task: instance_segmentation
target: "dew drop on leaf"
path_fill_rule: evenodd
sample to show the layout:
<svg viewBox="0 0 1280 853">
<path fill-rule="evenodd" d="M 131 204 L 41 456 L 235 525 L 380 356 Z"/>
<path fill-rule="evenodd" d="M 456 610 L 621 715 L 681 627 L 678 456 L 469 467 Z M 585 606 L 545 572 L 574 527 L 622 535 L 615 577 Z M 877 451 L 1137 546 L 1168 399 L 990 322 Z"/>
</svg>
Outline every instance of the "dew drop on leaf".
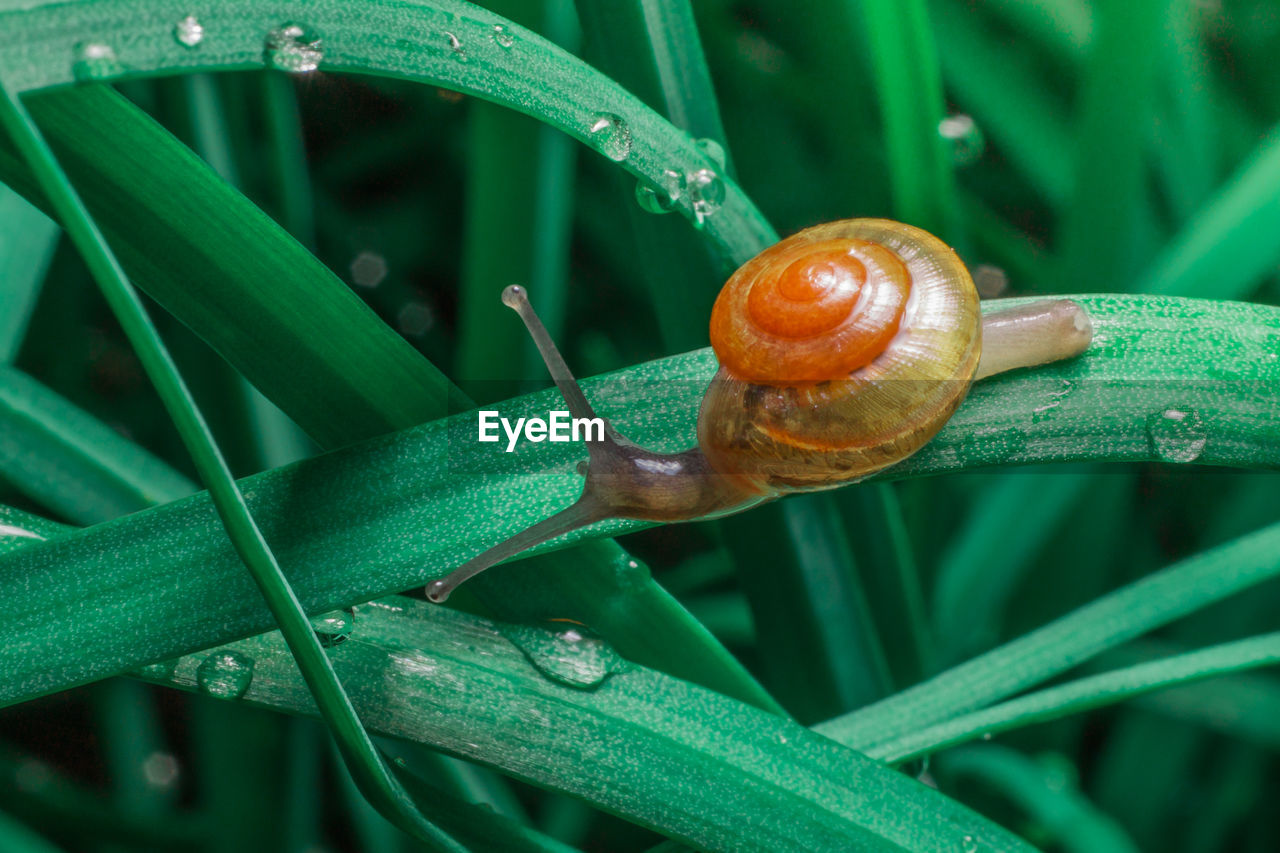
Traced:
<svg viewBox="0 0 1280 853">
<path fill-rule="evenodd" d="M 700 228 L 710 216 L 719 210 L 724 201 L 726 192 L 724 182 L 714 171 L 701 169 L 690 174 L 687 178 L 687 189 L 695 220 L 695 225 Z"/>
<path fill-rule="evenodd" d="M 583 690 L 591 690 L 600 686 L 609 676 L 626 670 L 626 663 L 610 646 L 583 626 L 575 626 L 550 630 L 542 626 L 516 625 L 504 630 L 504 634 L 519 647 L 529 661 L 542 675 L 560 684 Z"/>
<path fill-rule="evenodd" d="M 707 156 L 716 163 L 718 168 L 725 169 L 727 161 L 726 153 L 722 145 L 714 139 L 708 138 L 698 138 L 695 143 L 700 150 Z"/>
<path fill-rule="evenodd" d="M 939 122 L 938 131 L 948 145 L 952 162 L 956 167 L 961 168 L 972 165 L 980 159 L 985 149 L 985 138 L 980 128 L 971 116 L 964 114 L 954 114 L 944 118 Z"/>
<path fill-rule="evenodd" d="M 1201 416 L 1196 410 L 1171 407 L 1147 417 L 1146 428 L 1149 444 L 1153 454 L 1163 461 L 1178 464 L 1195 462 L 1201 455 L 1207 443 L 1207 436 Z"/>
<path fill-rule="evenodd" d="M 637 183 L 635 194 L 637 202 L 642 209 L 652 214 L 662 214 L 670 212 L 684 195 L 686 188 L 686 180 L 683 173 L 669 169 L 664 171 L 659 181 L 659 186 L 655 187 L 642 180 Z"/>
<path fill-rule="evenodd" d="M 254 663 L 252 659 L 237 652 L 215 652 L 203 660 L 196 671 L 197 685 L 202 692 L 214 698 L 227 699 L 241 698 L 247 691 L 252 681 Z"/>
<path fill-rule="evenodd" d="M 205 30 L 194 15 L 187 15 L 176 23 L 173 30 L 173 36 L 177 42 L 187 48 L 195 48 L 204 40 Z"/>
<path fill-rule="evenodd" d="M 355 616 L 354 609 L 347 608 L 320 614 L 310 619 L 310 624 L 322 646 L 327 647 L 333 647 L 344 641 L 350 636 L 355 624 Z"/>
<path fill-rule="evenodd" d="M 90 41 L 76 44 L 73 66 L 73 76 L 78 80 L 91 80 L 107 78 L 119 75 L 124 69 L 112 47 L 102 42 Z"/>
<path fill-rule="evenodd" d="M 600 113 L 595 116 L 589 129 L 591 140 L 604 155 L 616 162 L 621 162 L 627 159 L 632 149 L 632 135 L 630 129 L 621 117 L 610 113 Z"/>
<path fill-rule="evenodd" d="M 514 45 L 515 39 L 514 35 L 509 32 L 505 26 L 500 25 L 494 25 L 492 33 L 493 40 L 501 47 L 505 49 L 509 49 Z"/>
<path fill-rule="evenodd" d="M 300 25 L 289 23 L 269 32 L 266 36 L 264 50 L 264 61 L 271 66 L 290 73 L 305 73 L 315 71 L 323 58 L 322 40 Z"/>
</svg>

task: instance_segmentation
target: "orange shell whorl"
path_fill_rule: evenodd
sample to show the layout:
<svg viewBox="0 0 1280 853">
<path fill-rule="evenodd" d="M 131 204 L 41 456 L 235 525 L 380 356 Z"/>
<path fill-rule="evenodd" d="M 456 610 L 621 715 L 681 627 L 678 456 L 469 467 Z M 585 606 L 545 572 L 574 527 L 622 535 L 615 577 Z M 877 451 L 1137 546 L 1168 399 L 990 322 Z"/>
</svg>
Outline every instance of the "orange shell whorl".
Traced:
<svg viewBox="0 0 1280 853">
<path fill-rule="evenodd" d="M 911 454 L 936 434 L 966 394 L 980 356 L 981 322 L 977 295 L 967 270 L 951 248 L 922 230 L 889 220 L 853 219 L 808 228 L 762 252 L 734 273 L 718 298 L 711 319 L 711 341 L 722 368 L 703 403 L 699 419 L 699 442 L 715 470 L 747 479 L 766 492 L 819 489 L 867 476 Z"/>
</svg>

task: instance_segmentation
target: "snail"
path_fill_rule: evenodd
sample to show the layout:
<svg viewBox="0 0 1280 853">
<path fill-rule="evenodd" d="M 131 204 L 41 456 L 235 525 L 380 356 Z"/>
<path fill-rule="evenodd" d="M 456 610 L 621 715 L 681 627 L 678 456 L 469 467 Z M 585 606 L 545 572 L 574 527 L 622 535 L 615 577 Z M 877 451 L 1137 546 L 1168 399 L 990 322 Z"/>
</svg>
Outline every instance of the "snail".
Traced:
<svg viewBox="0 0 1280 853">
<path fill-rule="evenodd" d="M 652 453 L 620 436 L 606 420 L 604 441 L 589 442 L 584 491 L 574 504 L 489 549 L 426 588 L 427 598 L 440 603 L 461 583 L 485 569 L 539 543 L 609 517 L 668 522 L 724 516 L 789 493 L 827 489 L 865 478 L 915 453 L 937 433 L 961 403 L 972 382 L 1000 372 L 1068 358 L 1087 349 L 1093 330 L 1084 308 L 1070 300 L 1045 300 L 982 315 L 971 275 L 954 251 L 939 239 L 915 227 L 883 219 L 851 219 L 810 227 L 772 246 L 741 266 L 727 281 L 712 309 L 709 336 L 720 366 L 703 399 L 698 418 L 698 447 L 675 454 Z M 521 316 L 574 418 L 597 417 L 520 286 L 512 285 L 501 298 Z"/>
</svg>

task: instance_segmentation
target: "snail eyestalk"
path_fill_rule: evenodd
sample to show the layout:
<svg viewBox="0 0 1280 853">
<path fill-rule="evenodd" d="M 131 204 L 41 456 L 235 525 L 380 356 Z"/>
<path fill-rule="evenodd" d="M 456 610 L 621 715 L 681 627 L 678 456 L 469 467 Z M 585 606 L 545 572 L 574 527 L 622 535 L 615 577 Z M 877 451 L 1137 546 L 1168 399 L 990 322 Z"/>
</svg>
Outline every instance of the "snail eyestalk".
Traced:
<svg viewBox="0 0 1280 853">
<path fill-rule="evenodd" d="M 739 508 L 761 500 L 758 494 L 744 494 L 736 478 L 722 476 L 710 468 L 704 455 L 696 448 L 682 453 L 664 454 L 648 451 L 621 436 L 605 418 L 604 440 L 587 442 L 589 458 L 583 491 L 576 503 L 479 554 L 443 578 L 431 582 L 426 588 L 427 599 L 440 604 L 462 583 L 494 565 L 553 538 L 610 517 L 662 521 L 687 520 Z M 573 417 L 596 418 L 595 413 L 520 286 L 512 285 L 503 290 L 502 301 L 520 315 Z"/>
</svg>

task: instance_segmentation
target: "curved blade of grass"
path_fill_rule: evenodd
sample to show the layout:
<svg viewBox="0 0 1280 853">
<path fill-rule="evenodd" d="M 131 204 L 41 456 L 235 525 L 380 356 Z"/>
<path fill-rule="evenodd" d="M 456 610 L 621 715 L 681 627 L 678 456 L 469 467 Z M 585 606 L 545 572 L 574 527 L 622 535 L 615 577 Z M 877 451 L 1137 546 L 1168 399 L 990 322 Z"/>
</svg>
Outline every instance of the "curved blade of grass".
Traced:
<svg viewBox="0 0 1280 853">
<path fill-rule="evenodd" d="M 366 795 L 406 832 L 441 850 L 465 850 L 429 821 L 416 809 L 377 755 L 304 612 L 256 524 L 214 440 L 135 291 L 32 120 L 1 76 L 0 121 L 41 187 L 88 266 L 162 400 L 198 470 L 229 538 L 271 609 L 312 695 Z"/>
<path fill-rule="evenodd" d="M 1275 403 L 1280 364 L 1265 360 L 1280 324 L 1280 311 L 1271 307 L 1156 298 L 1079 297 L 1091 313 L 1101 341 L 1083 359 L 980 383 L 935 440 L 883 477 L 919 476 L 1012 462 L 1158 459 L 1147 423 L 1174 405 L 1199 412 L 1204 441 L 1196 461 L 1210 465 L 1280 466 Z M 471 412 L 244 479 L 245 498 L 285 564 L 308 612 L 326 611 L 425 583 L 458 566 L 481 543 L 497 540 L 576 498 L 582 484 L 574 469 L 583 452 L 571 444 L 526 444 L 510 454 L 476 442 L 475 413 Z M 205 495 L 126 517 L 0 558 L 0 595 L 21 615 L 13 630 L 25 639 L 0 648 L 0 702 L 12 702 L 271 628 L 271 619 L 228 546 Z M 671 451 L 691 446 L 699 397 L 716 366 L 708 350 L 642 365 L 584 383 L 590 401 L 637 442 Z M 500 405 L 507 418 L 547 411 L 556 396 L 549 390 Z M 607 521 L 540 549 L 643 527 L 633 521 Z M 62 616 L 70 589 L 96 588 L 95 606 L 84 608 L 70 624 Z M 123 636 L 112 628 L 121 619 L 133 627 Z M 500 569 L 517 576 L 522 565 Z"/>
<path fill-rule="evenodd" d="M 31 109 L 72 179 L 82 188 L 89 207 L 136 284 L 191 327 L 322 444 L 331 446 L 419 423 L 445 413 L 449 382 L 399 337 L 305 249 L 141 111 L 104 86 L 83 86 L 32 98 Z M 0 177 L 39 203 L 40 193 L 18 161 L 0 145 Z M 113 128 L 110 134 L 84 132 L 93 126 Z M 308 371 L 295 370 L 300 360 L 306 360 Z"/>
<path fill-rule="evenodd" d="M 1055 719 L 1122 701 L 1163 688 L 1234 672 L 1280 663 L 1280 632 L 1219 645 L 1068 682 L 924 728 L 879 744 L 865 752 L 870 756 L 893 764 L 992 734 Z"/>
<path fill-rule="evenodd" d="M 1024 636 L 865 709 L 825 722 L 815 729 L 843 743 L 868 750 L 929 725 L 951 719 L 1047 679 L 1103 651 L 1280 574 L 1280 523 L 1218 548 L 1205 551 L 1111 593 Z"/>
<path fill-rule="evenodd" d="M 1158 68 L 1170 0 L 1127 0 L 1098 4 L 1097 27 L 1078 101 L 1075 124 L 1074 184 L 1070 203 L 1064 208 L 1057 236 L 1062 289 L 1079 290 L 1082 285 L 1104 291 L 1120 288 L 1141 262 L 1139 224 L 1151 216 L 1143 159 L 1149 138 Z"/>
<path fill-rule="evenodd" d="M 1147 423 L 1175 404 L 1200 413 L 1204 440 L 1197 463 L 1275 468 L 1280 456 L 1274 401 L 1280 365 L 1265 358 L 1280 327 L 1280 308 L 1165 298 L 1079 297 L 1093 316 L 1100 340 L 1090 354 L 1071 362 L 979 383 L 937 439 L 883 478 L 911 477 L 1010 462 L 1156 459 Z M 425 583 L 456 567 L 482 543 L 496 541 L 576 498 L 582 484 L 574 468 L 584 452 L 570 444 L 526 444 L 510 454 L 476 442 L 476 414 L 467 413 L 245 479 L 245 496 L 309 612 L 325 611 Z M 0 703 L 7 704 L 271 628 L 272 620 L 226 542 L 205 495 L 165 505 L 0 557 L 0 598 L 12 603 L 16 642 L 0 646 Z M 588 399 L 636 442 L 673 451 L 692 445 L 698 401 L 716 366 L 708 350 L 642 365 L 584 383 Z M 543 546 L 541 551 L 641 527 L 638 522 L 612 520 Z M 545 391 L 500 406 L 505 417 L 527 416 L 554 406 L 555 391 Z M 65 619 L 67 600 L 88 586 L 95 589 L 94 604 Z M 502 568 L 514 578 L 527 565 Z M 124 634 L 114 628 L 123 619 L 132 629 Z"/>
<path fill-rule="evenodd" d="M 199 13 L 206 34 L 197 51 L 188 49 L 172 38 L 173 25 L 191 12 L 190 5 L 173 0 L 101 0 L 89 6 L 48 3 L 0 13 L 0 67 L 10 69 L 11 86 L 22 92 L 72 82 L 76 44 L 88 38 L 114 47 L 120 66 L 94 69 L 102 79 L 177 71 L 254 68 L 265 64 L 264 45 L 268 33 L 290 21 L 303 23 L 323 41 L 322 70 L 366 72 L 421 81 L 481 97 L 535 116 L 594 148 L 591 130 L 601 113 L 616 115 L 630 128 L 632 144 L 622 168 L 658 186 L 665 169 L 719 169 L 712 159 L 640 101 L 578 59 L 526 29 L 463 1 L 433 0 L 410 5 L 392 0 L 285 2 L 264 6 L 254 0 L 214 0 Z M 701 233 L 712 247 L 736 266 L 773 241 L 771 229 L 738 186 L 726 178 L 724 204 L 706 220 Z M 515 40 L 509 50 L 493 39 L 495 25 L 504 25 Z M 685 198 L 677 208 L 692 219 L 692 204 Z"/>
<path fill-rule="evenodd" d="M 1181 724 L 1188 724 L 1227 736 L 1251 748 L 1255 746 L 1274 751 L 1280 750 L 1280 679 L 1265 673 L 1240 673 L 1216 678 L 1211 682 L 1196 682 L 1137 697 L 1134 702 L 1137 707 Z M 1182 653 L 1172 644 L 1150 640 L 1143 640 L 1123 646 L 1087 664 L 1085 670 L 1104 671 L 1116 667 L 1132 666 Z"/>
<path fill-rule="evenodd" d="M 1138 848 L 1116 821 L 1083 796 L 1075 785 L 1062 778 L 1062 774 L 1072 772 L 1067 768 L 1055 769 L 1045 764 L 1055 756 L 1047 756 L 1035 761 L 1011 749 L 990 745 L 953 752 L 939 758 L 939 769 L 950 776 L 972 777 L 994 788 L 1017 805 L 1049 833 L 1061 849 L 1070 853 L 1138 853 Z"/>
<path fill-rule="evenodd" d="M 0 365 L 13 363 L 21 346 L 29 318 L 38 297 L 45 273 L 52 258 L 61 231 L 57 225 L 13 191 L 0 186 Z"/>
<path fill-rule="evenodd" d="M 597 683 L 574 688 L 548 678 L 489 621 L 404 598 L 361 606 L 354 634 L 333 650 L 333 664 L 352 688 L 361 714 L 380 733 L 428 744 L 489 765 L 538 785 L 585 799 L 599 807 L 704 849 L 765 850 L 957 849 L 965 835 L 980 840 L 985 850 L 1026 850 L 1026 844 L 937 792 L 781 718 L 654 671 L 622 662 L 605 646 L 588 651 Z M 272 632 L 230 647 L 255 660 L 254 677 L 244 701 L 294 713 L 315 714 L 314 705 L 278 634 Z M 179 660 L 169 684 L 192 690 L 200 655 Z"/>
<path fill-rule="evenodd" d="M 23 494 L 64 517 L 82 524 L 95 524 L 148 506 L 178 499 L 196 492 L 196 486 L 161 460 L 19 370 L 0 365 L 0 473 Z"/>
<path fill-rule="evenodd" d="M 893 4 L 864 0 L 862 4 L 867 38 L 884 125 L 895 213 L 900 219 L 963 245 L 952 161 L 938 128 L 944 116 L 944 102 L 938 57 L 925 0 L 899 0 Z"/>
</svg>

